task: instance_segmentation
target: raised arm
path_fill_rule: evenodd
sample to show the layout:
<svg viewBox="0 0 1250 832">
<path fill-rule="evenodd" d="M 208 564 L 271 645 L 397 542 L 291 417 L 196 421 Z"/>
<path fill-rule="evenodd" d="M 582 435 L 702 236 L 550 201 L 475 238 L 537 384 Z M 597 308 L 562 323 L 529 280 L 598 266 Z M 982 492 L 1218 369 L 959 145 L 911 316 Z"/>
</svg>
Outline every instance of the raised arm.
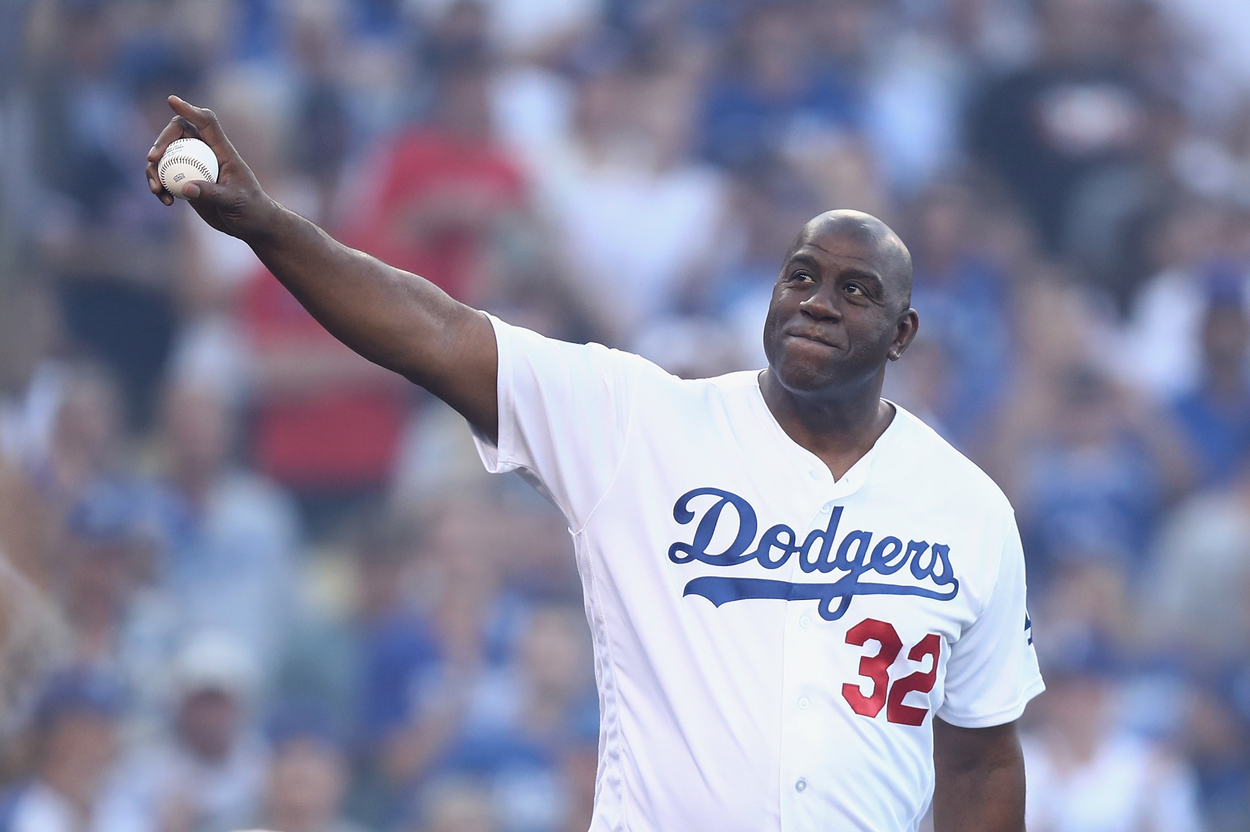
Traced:
<svg viewBox="0 0 1250 832">
<path fill-rule="evenodd" d="M 1024 762 L 1015 722 L 987 728 L 961 728 L 935 718 L 933 722 L 935 771 L 936 778 L 933 802 L 934 832 L 1024 832 L 1025 786 Z"/>
<path fill-rule="evenodd" d="M 183 187 L 192 207 L 211 227 L 247 242 L 265 266 L 330 333 L 364 358 L 402 375 L 441 398 L 492 439 L 497 435 L 497 353 L 493 330 L 485 315 L 455 300 L 427 280 L 395 268 L 336 241 L 318 227 L 272 200 L 227 138 L 212 111 L 195 107 L 173 95 L 168 102 L 175 115 L 148 153 L 146 172 L 150 189 L 168 206 L 175 200 L 160 184 L 156 166 L 168 145 L 176 139 L 193 136 L 207 142 L 221 165 L 217 183 L 193 183 Z"/>
</svg>

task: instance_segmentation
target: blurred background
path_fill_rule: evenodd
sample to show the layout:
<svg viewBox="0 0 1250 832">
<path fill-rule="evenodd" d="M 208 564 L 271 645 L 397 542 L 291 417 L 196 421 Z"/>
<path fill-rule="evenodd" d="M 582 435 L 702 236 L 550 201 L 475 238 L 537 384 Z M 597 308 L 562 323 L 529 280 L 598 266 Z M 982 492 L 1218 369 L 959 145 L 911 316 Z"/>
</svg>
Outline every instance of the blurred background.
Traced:
<svg viewBox="0 0 1250 832">
<path fill-rule="evenodd" d="M 243 245 L 208 230 L 183 203 L 166 209 L 145 189 L 143 155 L 168 118 L 167 93 L 212 108 L 269 193 L 349 243 L 433 280 L 459 299 L 555 337 L 630 348 L 687 377 L 763 366 L 759 329 L 782 255 L 804 220 L 831 206 L 869 210 L 895 226 L 914 252 L 921 335 L 889 376 L 887 392 L 984 467 L 1010 495 L 1025 539 L 1036 644 L 1050 689 L 1024 717 L 1032 832 L 1250 830 L 1250 6 L 1242 0 L 64 0 L 10 0 L 0 5 L 0 560 L 0 832 L 216 832 L 261 826 L 291 832 L 585 832 L 594 788 L 598 710 L 579 582 L 562 518 L 518 480 L 481 474 L 465 425 L 436 400 L 341 348 L 312 322 Z"/>
</svg>

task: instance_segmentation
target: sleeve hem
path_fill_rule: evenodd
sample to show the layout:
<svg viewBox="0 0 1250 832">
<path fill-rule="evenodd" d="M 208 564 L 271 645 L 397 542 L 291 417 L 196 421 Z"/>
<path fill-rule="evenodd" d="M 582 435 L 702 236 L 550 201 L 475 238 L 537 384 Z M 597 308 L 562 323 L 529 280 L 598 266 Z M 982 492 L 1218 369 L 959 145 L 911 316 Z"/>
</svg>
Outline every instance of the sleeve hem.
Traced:
<svg viewBox="0 0 1250 832">
<path fill-rule="evenodd" d="M 1012 705 L 998 711 L 982 714 L 962 715 L 937 712 L 935 716 L 952 725 L 963 728 L 988 728 L 1013 722 L 1022 716 L 1029 701 L 1047 689 L 1042 679 L 1039 675 Z"/>
<path fill-rule="evenodd" d="M 515 470 L 519 467 L 513 460 L 513 440 L 511 420 L 504 418 L 504 414 L 511 412 L 511 343 L 502 330 L 504 323 L 490 313 L 485 313 L 491 324 L 496 339 L 497 357 L 498 442 L 493 442 L 476 428 L 470 425 L 472 438 L 480 459 L 487 472 L 492 474 L 507 473 Z"/>
</svg>

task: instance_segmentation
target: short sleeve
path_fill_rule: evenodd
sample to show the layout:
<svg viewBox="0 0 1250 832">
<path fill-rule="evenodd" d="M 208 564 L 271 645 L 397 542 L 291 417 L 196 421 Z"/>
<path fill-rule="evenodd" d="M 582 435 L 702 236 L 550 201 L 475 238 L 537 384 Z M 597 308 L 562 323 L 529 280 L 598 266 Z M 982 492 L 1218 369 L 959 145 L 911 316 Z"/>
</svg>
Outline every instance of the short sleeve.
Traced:
<svg viewBox="0 0 1250 832">
<path fill-rule="evenodd" d="M 580 345 L 554 340 L 490 316 L 498 347 L 498 391 L 499 423 L 497 444 L 474 430 L 474 442 L 485 467 L 492 473 L 518 472 L 558 506 L 574 530 L 581 529 L 607 490 L 620 462 L 629 425 L 633 383 L 645 363 L 643 359 L 595 344 Z"/>
<path fill-rule="evenodd" d="M 955 726 L 971 728 L 989 727 L 1013 721 L 1021 716 L 1028 701 L 1044 690 L 1033 642 L 1031 621 L 1027 612 L 1024 558 L 1018 530 L 1013 517 L 1009 522 L 993 588 L 981 613 L 954 644 L 945 677 L 945 696 L 936 716 Z"/>
</svg>

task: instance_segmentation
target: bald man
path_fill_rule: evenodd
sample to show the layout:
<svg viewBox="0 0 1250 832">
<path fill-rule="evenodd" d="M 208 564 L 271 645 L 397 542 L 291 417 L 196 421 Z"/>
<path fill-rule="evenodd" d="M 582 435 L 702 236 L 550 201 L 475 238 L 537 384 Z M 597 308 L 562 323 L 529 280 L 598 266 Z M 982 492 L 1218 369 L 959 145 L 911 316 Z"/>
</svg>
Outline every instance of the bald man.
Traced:
<svg viewBox="0 0 1250 832">
<path fill-rule="evenodd" d="M 561 508 L 573 536 L 593 640 L 600 701 L 600 752 L 592 832 L 761 832 L 765 830 L 916 830 L 931 803 L 936 832 L 1019 832 L 1023 827 L 1024 775 L 1015 721 L 1042 687 L 1026 614 L 1023 558 L 1011 506 L 988 478 L 912 415 L 881 397 L 885 366 L 901 357 L 917 333 L 908 250 L 891 230 L 874 217 L 846 210 L 822 214 L 805 225 L 784 260 L 763 330 L 768 369 L 694 381 L 678 380 L 636 355 L 547 339 L 460 304 L 424 280 L 345 247 L 267 197 L 210 112 L 170 97 L 175 116 L 147 156 L 150 188 L 168 206 L 154 167 L 168 143 L 184 136 L 202 137 L 222 165 L 219 182 L 184 185 L 192 206 L 209 225 L 248 242 L 265 265 L 328 330 L 358 353 L 438 395 L 467 418 L 488 471 L 520 473 Z"/>
</svg>

